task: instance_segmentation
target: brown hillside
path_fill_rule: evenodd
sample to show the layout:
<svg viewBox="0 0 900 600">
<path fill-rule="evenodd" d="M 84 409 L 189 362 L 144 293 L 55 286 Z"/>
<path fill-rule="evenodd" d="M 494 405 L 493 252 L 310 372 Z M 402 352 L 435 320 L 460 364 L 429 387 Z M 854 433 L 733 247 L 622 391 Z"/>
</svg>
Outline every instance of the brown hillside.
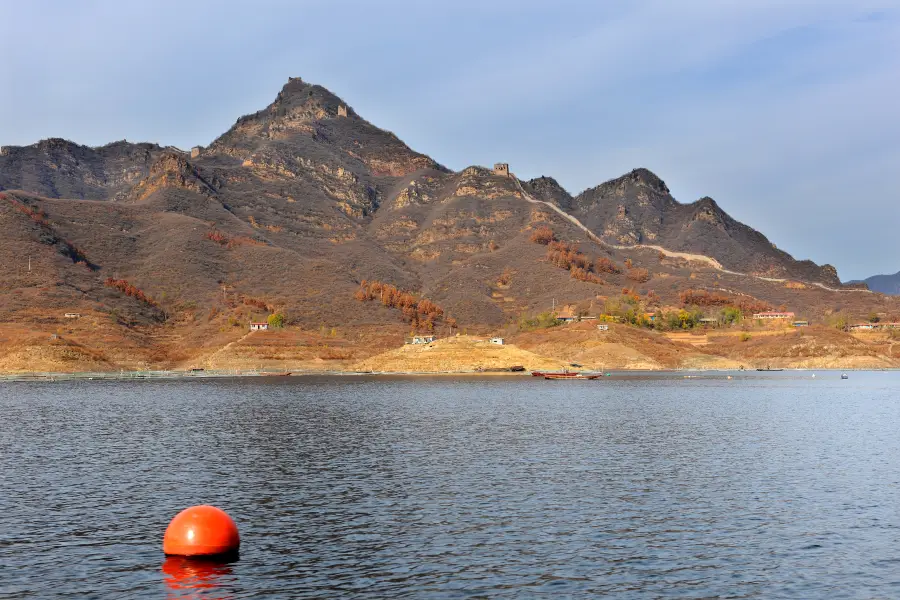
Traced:
<svg viewBox="0 0 900 600">
<path fill-rule="evenodd" d="M 526 182 L 476 166 L 454 173 L 364 119 L 338 97 L 322 87 L 291 78 L 269 107 L 240 119 L 209 147 L 192 153 L 150 144 L 116 143 L 93 149 L 61 140 L 46 140 L 25 148 L 5 147 L 0 159 L 0 259 L 8 266 L 0 274 L 0 319 L 48 341 L 65 312 L 90 314 L 117 335 L 93 335 L 79 324 L 72 336 L 89 351 L 107 357 L 109 369 L 129 365 L 178 366 L 201 360 L 246 335 L 249 321 L 281 312 L 292 331 L 351 330 L 350 345 L 362 348 L 368 335 L 380 340 L 378 350 L 399 346 L 413 324 L 397 309 L 352 298 L 362 280 L 384 282 L 435 303 L 467 333 L 487 333 L 558 304 L 580 304 L 596 312 L 625 288 L 659 307 L 679 307 L 680 292 L 688 288 L 722 291 L 733 296 L 751 296 L 820 323 L 839 315 L 854 321 L 874 312 L 890 317 L 900 312 L 897 300 L 864 291 L 830 291 L 809 282 L 835 283 L 828 270 L 796 261 L 770 246 L 760 234 L 732 220 L 710 201 L 679 206 L 656 176 L 641 170 L 572 198 L 550 177 Z M 585 338 L 586 361 L 632 363 L 669 367 L 691 364 L 678 347 L 653 334 L 617 331 L 622 347 L 639 348 L 635 361 L 617 360 Z M 649 248 L 613 248 L 609 244 L 650 243 L 712 256 L 735 270 L 790 277 L 790 281 L 770 281 L 721 271 L 711 261 L 663 253 Z M 566 255 L 531 239 L 540 228 L 548 228 Z M 315 352 L 283 353 L 282 363 L 315 361 Z M 590 235 L 567 217 L 568 209 L 594 231 Z M 245 342 L 228 346 L 235 365 Z M 687 349 L 702 364 L 708 355 Z M 370 356 L 353 349 L 353 362 Z M 40 368 L 44 358 L 22 358 Z"/>
<path fill-rule="evenodd" d="M 609 331 L 598 331 L 595 322 L 581 322 L 517 335 L 512 339 L 518 346 L 536 353 L 557 358 L 566 362 L 580 364 L 589 369 L 656 369 L 699 368 L 716 369 L 739 368 L 739 362 L 707 354 L 690 345 L 674 343 L 661 334 L 624 325 L 608 324 Z"/>
<path fill-rule="evenodd" d="M 703 254 L 713 257 L 729 269 L 768 277 L 791 278 L 818 282 L 837 287 L 841 286 L 835 269 L 829 265 L 819 266 L 809 261 L 798 261 L 769 242 L 763 234 L 733 219 L 722 210 L 712 198 L 705 197 L 691 204 L 681 204 L 673 198 L 664 182 L 656 175 L 645 169 L 636 169 L 629 174 L 584 191 L 573 200 L 570 212 L 604 239 L 612 243 L 625 245 L 644 244 L 660 245 L 673 250 Z"/>
</svg>

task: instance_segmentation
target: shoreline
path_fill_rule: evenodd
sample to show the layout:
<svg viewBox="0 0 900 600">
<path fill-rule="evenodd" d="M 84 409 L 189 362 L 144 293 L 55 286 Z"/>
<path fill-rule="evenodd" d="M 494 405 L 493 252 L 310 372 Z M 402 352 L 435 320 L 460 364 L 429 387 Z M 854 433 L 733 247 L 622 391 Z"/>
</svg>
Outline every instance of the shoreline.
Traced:
<svg viewBox="0 0 900 600">
<path fill-rule="evenodd" d="M 285 373 L 252 370 L 236 371 L 205 371 L 201 372 L 177 371 L 84 372 L 63 373 L 59 372 L 40 372 L 0 374 L 0 382 L 95 381 L 136 381 L 270 378 L 278 379 L 312 377 L 365 377 L 378 378 L 401 377 L 458 377 L 462 378 L 489 377 L 531 378 L 531 372 L 431 371 L 388 371 L 378 372 L 356 371 L 300 371 Z M 608 377 L 629 377 L 642 376 L 649 377 L 684 374 L 739 375 L 753 375 L 758 377 L 768 373 L 799 373 L 884 372 L 900 371 L 898 368 L 865 369 L 855 368 L 819 368 L 815 369 L 785 368 L 768 371 L 753 369 L 740 370 L 735 369 L 617 369 L 583 372 L 594 374 L 601 373 Z"/>
</svg>

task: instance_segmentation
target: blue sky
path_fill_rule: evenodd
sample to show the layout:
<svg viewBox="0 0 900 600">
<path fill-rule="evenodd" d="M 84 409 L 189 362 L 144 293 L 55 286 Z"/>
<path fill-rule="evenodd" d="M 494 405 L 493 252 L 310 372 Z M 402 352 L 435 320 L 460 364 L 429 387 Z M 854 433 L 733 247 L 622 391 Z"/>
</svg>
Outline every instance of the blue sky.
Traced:
<svg viewBox="0 0 900 600">
<path fill-rule="evenodd" d="M 727 212 L 759 230 L 796 257 L 834 264 L 844 279 L 900 270 L 900 110 L 900 1 L 856 0 L 722 0 L 554 1 L 318 1 L 67 2 L 0 0 L 0 22 L 5 23 L 0 78 L 0 144 L 25 145 L 47 137 L 62 137 L 93 146 L 122 139 L 188 146 L 208 143 L 243 115 L 269 104 L 290 75 L 321 84 L 344 98 L 360 114 L 453 169 L 505 160 L 521 179 L 550 174 L 574 194 L 642 165 L 659 174 L 682 203 L 712 195 Z"/>
</svg>

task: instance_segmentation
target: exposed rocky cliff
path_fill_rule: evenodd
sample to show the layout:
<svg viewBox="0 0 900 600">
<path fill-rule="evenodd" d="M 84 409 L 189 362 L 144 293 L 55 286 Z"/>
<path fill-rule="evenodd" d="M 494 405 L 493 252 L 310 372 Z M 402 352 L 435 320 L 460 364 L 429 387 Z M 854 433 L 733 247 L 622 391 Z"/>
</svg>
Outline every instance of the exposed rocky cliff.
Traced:
<svg viewBox="0 0 900 600">
<path fill-rule="evenodd" d="M 244 117 L 209 146 L 194 153 L 157 145 L 120 142 L 93 149 L 55 138 L 25 147 L 4 147 L 0 161 L 0 225 L 0 260 L 12 267 L 0 272 L 0 318 L 12 321 L 78 310 L 107 315 L 131 335 L 140 328 L 163 328 L 173 314 L 189 319 L 201 345 L 210 336 L 279 309 L 306 328 L 398 324 L 398 312 L 386 304 L 362 304 L 352 298 L 362 279 L 386 282 L 437 302 L 451 317 L 474 327 L 497 327 L 560 301 L 600 303 L 629 289 L 664 305 L 679 305 L 679 292 L 686 287 L 727 288 L 775 306 L 785 305 L 819 314 L 856 307 L 820 289 L 724 273 L 709 263 L 640 248 L 643 244 L 711 256 L 733 271 L 838 285 L 832 268 L 794 260 L 752 229 L 730 218 L 711 198 L 680 205 L 659 177 L 642 168 L 573 197 L 549 176 L 522 182 L 476 165 L 455 173 L 365 120 L 352 107 L 326 89 L 292 77 L 268 108 Z M 531 239 L 540 228 L 569 243 L 565 261 L 549 259 L 547 248 Z M 596 244 L 584 231 L 547 204 L 529 202 L 527 196 L 546 201 L 576 217 L 610 245 Z M 604 265 L 594 273 L 572 268 L 570 260 Z"/>
<path fill-rule="evenodd" d="M 79 145 L 63 139 L 51 138 L 26 147 L 4 146 L 0 156 L 0 189 L 22 189 L 48 197 L 80 199 L 113 199 L 148 174 L 150 165 L 165 149 L 155 144 L 122 141 L 95 148 Z"/>
<path fill-rule="evenodd" d="M 797 261 L 787 253 L 778 249 L 761 233 L 731 218 L 712 198 L 706 197 L 689 204 L 682 204 L 675 200 L 663 180 L 647 169 L 636 169 L 628 174 L 584 191 L 573 200 L 570 212 L 605 240 L 617 245 L 657 245 L 673 250 L 707 255 L 714 258 L 727 268 L 735 271 L 773 278 L 793 278 L 836 286 L 840 285 L 836 270 L 830 265 L 819 266 L 810 261 Z"/>
<path fill-rule="evenodd" d="M 523 188 L 532 196 L 537 199 L 553 203 L 567 211 L 572 210 L 573 198 L 553 177 L 542 176 L 522 183 Z"/>
</svg>

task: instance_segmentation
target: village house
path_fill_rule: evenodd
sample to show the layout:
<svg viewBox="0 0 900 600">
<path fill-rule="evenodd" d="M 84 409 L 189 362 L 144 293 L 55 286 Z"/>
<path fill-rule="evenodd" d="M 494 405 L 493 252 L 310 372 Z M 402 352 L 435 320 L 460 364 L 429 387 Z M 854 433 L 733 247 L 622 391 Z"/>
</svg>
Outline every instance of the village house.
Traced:
<svg viewBox="0 0 900 600">
<path fill-rule="evenodd" d="M 753 314 L 753 319 L 769 320 L 778 319 L 793 320 L 795 317 L 795 313 L 791 312 L 782 312 L 771 311 L 767 312 L 762 312 Z"/>
<path fill-rule="evenodd" d="M 500 337 L 493 337 L 489 340 L 491 344 L 502 345 L 506 344 L 504 338 Z"/>
<path fill-rule="evenodd" d="M 78 313 L 65 313 L 65 318 L 72 319 L 80 318 L 82 314 Z"/>
<path fill-rule="evenodd" d="M 573 322 L 577 320 L 577 316 L 572 308 L 567 306 L 560 310 L 556 315 L 556 319 L 563 322 Z"/>
<path fill-rule="evenodd" d="M 796 327 L 805 327 L 809 326 L 809 322 L 805 320 L 799 320 L 793 322 L 793 326 Z"/>
<path fill-rule="evenodd" d="M 250 322 L 250 331 L 263 331 L 268 330 L 268 322 Z"/>
<path fill-rule="evenodd" d="M 609 330 L 609 326 L 605 324 L 598 324 L 597 326 L 597 330 L 602 331 L 607 331 Z"/>
<path fill-rule="evenodd" d="M 417 335 L 406 340 L 406 344 L 418 345 L 423 344 L 429 344 L 435 340 L 435 335 Z"/>
</svg>

